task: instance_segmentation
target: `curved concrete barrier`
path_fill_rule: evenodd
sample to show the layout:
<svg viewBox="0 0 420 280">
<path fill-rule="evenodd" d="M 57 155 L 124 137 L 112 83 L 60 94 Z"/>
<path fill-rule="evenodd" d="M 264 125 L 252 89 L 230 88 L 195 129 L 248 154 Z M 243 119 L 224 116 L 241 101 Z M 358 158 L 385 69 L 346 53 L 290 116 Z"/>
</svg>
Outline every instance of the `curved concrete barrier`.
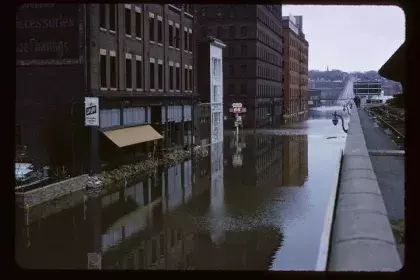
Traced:
<svg viewBox="0 0 420 280">
<path fill-rule="evenodd" d="M 328 271 L 396 271 L 402 268 L 402 264 L 397 249 L 385 207 L 375 174 L 373 170 L 360 122 L 357 110 L 354 105 L 353 108 L 345 148 L 337 201 L 332 229 L 331 243 L 328 265 Z"/>
</svg>

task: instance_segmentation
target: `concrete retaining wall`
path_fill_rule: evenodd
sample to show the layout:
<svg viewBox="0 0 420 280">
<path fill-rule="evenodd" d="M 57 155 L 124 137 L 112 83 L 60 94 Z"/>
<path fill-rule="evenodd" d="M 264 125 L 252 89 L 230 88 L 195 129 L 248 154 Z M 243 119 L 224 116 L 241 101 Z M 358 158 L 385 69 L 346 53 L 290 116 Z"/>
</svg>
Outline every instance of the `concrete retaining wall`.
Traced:
<svg viewBox="0 0 420 280">
<path fill-rule="evenodd" d="M 86 174 L 80 176 L 63 181 L 59 182 L 26 192 L 21 193 L 17 192 L 15 193 L 16 204 L 19 206 L 24 206 L 26 205 L 30 207 L 41 204 L 48 201 L 67 195 L 80 190 L 84 188 L 86 183 L 88 179 L 88 175 Z"/>
<path fill-rule="evenodd" d="M 331 243 L 328 267 L 328 271 L 395 271 L 403 268 L 399 257 L 387 213 L 367 149 L 356 106 L 353 107 L 345 148 L 337 201 L 334 222 L 332 228 Z"/>
</svg>

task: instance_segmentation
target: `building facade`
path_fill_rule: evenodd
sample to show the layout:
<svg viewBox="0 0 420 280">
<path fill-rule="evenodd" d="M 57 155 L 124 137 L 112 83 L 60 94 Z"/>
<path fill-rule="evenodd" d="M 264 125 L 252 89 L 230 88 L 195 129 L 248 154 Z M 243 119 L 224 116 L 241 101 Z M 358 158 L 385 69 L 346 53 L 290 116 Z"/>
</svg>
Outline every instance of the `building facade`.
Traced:
<svg viewBox="0 0 420 280">
<path fill-rule="evenodd" d="M 50 33 L 54 40 L 63 38 L 64 30 L 72 36 L 68 41 L 62 43 L 61 52 L 72 51 L 72 56 L 65 59 L 41 68 L 31 66 L 24 57 L 17 61 L 17 80 L 25 79 L 26 83 L 17 83 L 18 114 L 25 115 L 25 107 L 36 95 L 42 105 L 33 115 L 40 116 L 43 105 L 47 109 L 38 128 L 36 140 L 32 141 L 30 137 L 32 127 L 30 117 L 17 117 L 17 127 L 21 131 L 21 146 L 32 145 L 34 141 L 44 143 L 44 148 L 36 148 L 35 156 L 42 157 L 40 165 L 62 164 L 69 165 L 66 161 L 71 161 L 76 173 L 97 172 L 104 166 L 135 160 L 153 152 L 176 149 L 194 141 L 193 123 L 194 117 L 193 104 L 197 96 L 195 66 L 195 43 L 193 28 L 193 5 L 123 4 L 50 4 L 54 7 L 37 7 L 38 14 L 17 19 L 17 33 L 25 36 L 17 46 L 17 54 L 24 54 L 24 39 L 30 36 L 29 27 L 35 30 L 36 25 L 26 24 L 32 20 L 38 20 L 48 15 L 52 18 L 51 10 L 55 9 L 75 12 L 72 29 L 68 18 L 60 24 L 61 29 L 55 28 L 61 33 Z M 99 98 L 99 127 L 83 127 L 83 103 L 86 96 Z M 55 122 L 56 134 L 49 127 L 51 122 Z M 45 50 L 45 46 L 39 45 L 39 50 Z M 57 151 L 47 147 L 53 147 L 57 146 Z M 44 138 L 53 138 L 47 142 Z M 44 55 L 41 59 L 49 58 Z M 63 155 L 57 158 L 56 154 Z"/>
<path fill-rule="evenodd" d="M 265 127 L 276 124 L 281 122 L 283 89 L 282 78 L 282 67 L 283 63 L 282 52 L 282 12 L 281 5 L 216 5 L 197 5 L 198 14 L 197 19 L 197 41 L 205 41 L 208 35 L 223 41 L 227 47 L 223 53 L 224 107 L 224 114 L 227 118 L 226 127 L 233 128 L 234 115 L 228 112 L 233 103 L 241 102 L 247 111 L 243 118 L 244 128 Z"/>
<path fill-rule="evenodd" d="M 302 30 L 303 23 L 302 16 L 291 16 L 283 17 L 284 41 L 284 60 L 285 64 L 284 69 L 284 103 L 283 101 L 284 116 L 285 120 L 292 121 L 301 119 L 307 117 L 308 102 L 308 49 L 309 45 Z"/>
</svg>

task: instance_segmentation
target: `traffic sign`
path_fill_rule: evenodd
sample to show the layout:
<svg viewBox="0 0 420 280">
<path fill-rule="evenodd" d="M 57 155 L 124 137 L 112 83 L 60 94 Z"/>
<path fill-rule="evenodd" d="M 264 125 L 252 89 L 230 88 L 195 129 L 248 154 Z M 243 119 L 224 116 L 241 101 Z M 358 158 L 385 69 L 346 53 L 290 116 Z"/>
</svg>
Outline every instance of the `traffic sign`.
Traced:
<svg viewBox="0 0 420 280">
<path fill-rule="evenodd" d="M 242 110 L 242 108 L 240 108 L 236 107 L 236 109 L 234 106 L 233 111 L 235 113 L 240 113 Z"/>
<path fill-rule="evenodd" d="M 246 108 L 229 108 L 229 112 L 234 113 L 246 113 Z"/>
<path fill-rule="evenodd" d="M 234 108 L 242 108 L 242 103 L 233 103 L 232 106 Z"/>
</svg>

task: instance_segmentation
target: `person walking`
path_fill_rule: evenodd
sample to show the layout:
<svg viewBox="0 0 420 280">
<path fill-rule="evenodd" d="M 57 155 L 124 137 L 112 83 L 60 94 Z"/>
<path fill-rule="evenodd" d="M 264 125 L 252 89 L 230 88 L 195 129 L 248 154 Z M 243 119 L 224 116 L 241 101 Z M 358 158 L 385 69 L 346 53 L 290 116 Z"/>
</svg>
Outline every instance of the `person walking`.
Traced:
<svg viewBox="0 0 420 280">
<path fill-rule="evenodd" d="M 357 108 L 360 109 L 360 104 L 361 100 L 359 96 L 355 96 L 354 98 L 354 102 L 355 102 Z"/>
</svg>

